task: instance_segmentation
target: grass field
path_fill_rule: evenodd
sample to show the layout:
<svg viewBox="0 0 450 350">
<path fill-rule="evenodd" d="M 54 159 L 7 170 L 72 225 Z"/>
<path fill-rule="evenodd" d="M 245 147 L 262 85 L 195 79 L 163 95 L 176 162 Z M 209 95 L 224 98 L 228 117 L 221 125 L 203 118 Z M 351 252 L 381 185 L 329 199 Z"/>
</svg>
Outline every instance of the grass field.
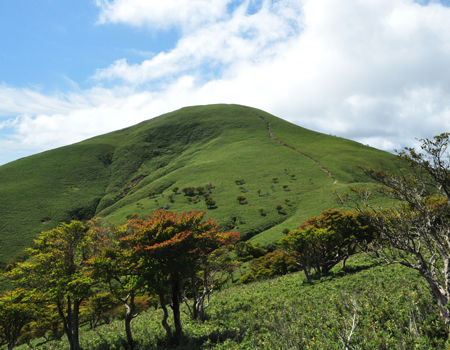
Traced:
<svg viewBox="0 0 450 350">
<path fill-rule="evenodd" d="M 428 288 L 415 272 L 399 266 L 386 267 L 373 264 L 361 256 L 354 256 L 349 260 L 346 273 L 335 266 L 330 276 L 313 280 L 313 284 L 307 284 L 303 273 L 294 273 L 274 279 L 257 282 L 247 285 L 234 286 L 213 294 L 207 320 L 203 323 L 191 320 L 183 314 L 185 345 L 177 348 L 181 350 L 194 349 L 344 349 L 343 339 L 347 340 L 353 328 L 349 349 L 444 349 L 447 336 L 446 326 L 442 323 Z M 165 341 L 165 333 L 160 323 L 162 315 L 161 310 L 147 310 L 132 322 L 137 349 L 172 349 Z M 90 330 L 83 331 L 81 335 L 82 348 L 86 350 L 122 349 L 125 339 L 122 320 Z M 64 340 L 41 345 L 40 349 L 69 349 Z M 24 345 L 18 349 L 28 348 Z"/>
<path fill-rule="evenodd" d="M 367 180 L 357 168 L 357 164 L 377 166 L 381 163 L 390 167 L 395 158 L 393 155 L 344 139 L 307 130 L 259 110 L 237 105 L 211 105 L 185 108 L 144 122 L 135 126 L 16 161 L 0 167 L 0 231 L 0 263 L 5 264 L 13 260 L 16 254 L 30 245 L 39 232 L 55 227 L 61 222 L 73 219 L 84 220 L 94 216 L 103 216 L 107 221 L 123 222 L 132 212 L 142 216 L 167 205 L 172 211 L 207 210 L 207 215 L 217 220 L 224 230 L 238 230 L 244 239 L 250 238 L 261 243 L 275 242 L 280 236 L 283 228 L 295 228 L 311 216 L 338 205 L 334 202 L 333 190 L 342 190 L 357 181 L 359 186 L 366 186 Z M 201 195 L 189 197 L 180 192 L 170 199 L 173 187 L 197 187 L 212 184 L 211 197 L 217 202 L 214 207 L 208 209 Z M 237 199 L 240 194 L 247 199 L 241 205 Z M 273 134 L 281 143 L 269 136 L 268 123 Z M 243 184 L 237 185 L 235 180 L 243 180 Z M 152 191 L 156 191 L 153 197 L 147 195 Z M 277 210 L 276 205 L 281 205 L 283 209 Z"/>
</svg>

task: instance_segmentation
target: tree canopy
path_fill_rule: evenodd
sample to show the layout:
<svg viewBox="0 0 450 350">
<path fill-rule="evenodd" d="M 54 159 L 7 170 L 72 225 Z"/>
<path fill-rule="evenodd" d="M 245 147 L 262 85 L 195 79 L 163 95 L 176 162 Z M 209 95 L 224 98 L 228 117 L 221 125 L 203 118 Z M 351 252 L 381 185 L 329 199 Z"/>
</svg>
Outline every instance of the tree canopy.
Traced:
<svg viewBox="0 0 450 350">
<path fill-rule="evenodd" d="M 398 159 L 403 172 L 392 173 L 383 169 L 361 168 L 365 174 L 382 185 L 375 192 L 386 197 L 396 200 L 398 204 L 386 209 L 375 208 L 369 204 L 373 192 L 364 189 L 352 187 L 351 192 L 338 196 L 342 203 L 356 207 L 361 213 L 365 214 L 371 225 L 377 230 L 379 237 L 370 247 L 377 255 L 389 263 L 397 263 L 418 271 L 427 282 L 436 298 L 442 319 L 450 326 L 450 313 L 448 309 L 448 303 L 450 299 L 450 160 L 448 152 L 448 147 L 450 143 L 450 133 L 444 133 L 431 139 L 422 139 L 421 152 L 409 147 L 398 153 Z M 367 209 L 371 209 L 375 213 L 370 215 Z"/>
</svg>

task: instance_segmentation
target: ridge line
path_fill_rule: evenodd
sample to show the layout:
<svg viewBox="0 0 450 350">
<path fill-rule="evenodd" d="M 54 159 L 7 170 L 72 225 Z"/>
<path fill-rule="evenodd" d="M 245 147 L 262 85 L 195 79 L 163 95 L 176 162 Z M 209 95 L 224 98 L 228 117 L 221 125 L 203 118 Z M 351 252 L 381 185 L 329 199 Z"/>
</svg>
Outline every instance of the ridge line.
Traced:
<svg viewBox="0 0 450 350">
<path fill-rule="evenodd" d="M 334 184 L 338 183 L 337 182 L 337 181 L 333 175 L 329 170 L 322 166 L 322 164 L 317 160 L 311 156 L 302 152 L 301 152 L 295 148 L 289 145 L 288 145 L 277 138 L 273 133 L 270 127 L 270 122 L 266 121 L 264 117 L 249 109 L 251 112 L 260 118 L 265 122 L 266 122 L 270 138 L 275 141 L 299 154 L 299 155 L 304 156 L 315 162 L 318 167 L 327 174 L 330 178 L 334 180 Z"/>
</svg>

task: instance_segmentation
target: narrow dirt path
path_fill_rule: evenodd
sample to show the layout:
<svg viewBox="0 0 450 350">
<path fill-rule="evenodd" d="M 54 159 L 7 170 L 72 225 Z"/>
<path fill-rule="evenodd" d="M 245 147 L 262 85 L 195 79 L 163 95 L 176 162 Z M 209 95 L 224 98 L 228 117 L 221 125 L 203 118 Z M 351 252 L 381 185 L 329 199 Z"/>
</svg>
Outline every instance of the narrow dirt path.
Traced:
<svg viewBox="0 0 450 350">
<path fill-rule="evenodd" d="M 262 119 L 267 125 L 268 132 L 271 139 L 274 140 L 280 144 L 294 151 L 300 155 L 308 158 L 316 163 L 319 168 L 323 171 L 332 179 L 333 179 L 336 185 L 337 181 L 329 170 L 322 166 L 322 165 L 319 161 L 312 157 L 302 152 L 291 146 L 286 144 L 277 138 L 273 133 L 270 127 L 270 123 L 264 119 L 265 118 L 261 116 L 252 111 L 255 115 Z"/>
</svg>

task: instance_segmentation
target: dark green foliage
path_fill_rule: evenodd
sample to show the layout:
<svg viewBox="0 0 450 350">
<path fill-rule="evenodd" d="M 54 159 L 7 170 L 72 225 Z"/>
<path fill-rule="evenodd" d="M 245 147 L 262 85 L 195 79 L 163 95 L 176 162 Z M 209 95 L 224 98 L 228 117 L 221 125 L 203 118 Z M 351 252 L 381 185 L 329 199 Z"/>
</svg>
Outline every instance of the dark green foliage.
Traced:
<svg viewBox="0 0 450 350">
<path fill-rule="evenodd" d="M 216 205 L 216 201 L 211 197 L 207 197 L 205 202 L 208 208 L 211 209 L 215 207 Z"/>
<path fill-rule="evenodd" d="M 371 242 L 374 234 L 372 229 L 366 225 L 366 220 L 363 215 L 356 212 L 352 213 L 338 210 L 329 210 L 324 212 L 318 217 L 313 217 L 307 220 L 299 229 L 291 231 L 288 235 L 280 240 L 280 243 L 286 251 L 293 253 L 299 265 L 304 271 L 309 282 L 311 282 L 310 272 L 313 268 L 318 274 L 328 274 L 332 267 L 342 261 L 344 268 L 346 259 L 351 255 L 355 253 L 358 244 L 366 244 Z"/>
<path fill-rule="evenodd" d="M 237 257 L 239 261 L 247 261 L 264 256 L 266 253 L 267 255 L 267 250 L 263 248 L 257 243 L 258 244 L 253 244 L 252 242 L 248 241 L 242 241 L 236 244 L 236 249 Z"/>
<path fill-rule="evenodd" d="M 241 204 L 245 204 L 246 202 L 247 201 L 245 196 L 241 195 L 237 197 L 237 199 L 240 205 Z"/>
<path fill-rule="evenodd" d="M 291 254 L 287 254 L 281 250 L 276 250 L 254 260 L 250 262 L 251 271 L 246 274 L 240 278 L 239 283 L 243 283 L 245 284 L 256 280 L 285 275 L 288 273 L 297 271 L 298 269 L 297 263 L 295 257 Z"/>
<path fill-rule="evenodd" d="M 182 192 L 187 196 L 191 196 L 195 195 L 195 188 L 193 187 L 186 187 L 182 189 Z"/>
</svg>

